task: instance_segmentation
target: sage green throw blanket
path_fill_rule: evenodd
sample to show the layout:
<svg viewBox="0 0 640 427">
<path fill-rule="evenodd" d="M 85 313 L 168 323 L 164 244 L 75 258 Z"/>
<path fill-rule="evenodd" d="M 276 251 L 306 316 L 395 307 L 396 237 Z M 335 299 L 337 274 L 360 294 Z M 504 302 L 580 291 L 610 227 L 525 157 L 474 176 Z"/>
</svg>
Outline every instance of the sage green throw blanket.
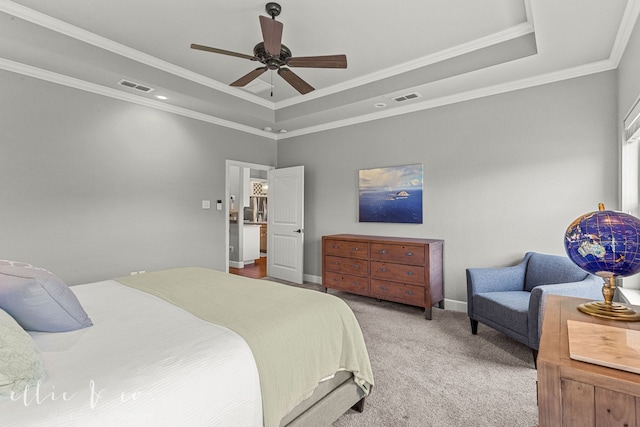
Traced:
<svg viewBox="0 0 640 427">
<path fill-rule="evenodd" d="M 125 277 L 117 279 L 120 283 L 154 295 L 185 309 L 204 320 L 227 327 L 243 337 L 252 350 L 259 371 L 263 406 L 264 425 L 268 427 L 279 425 L 282 418 L 304 399 L 310 395 L 321 380 L 332 376 L 339 370 L 352 371 L 357 383 L 367 395 L 373 384 L 373 374 L 361 330 L 352 310 L 339 298 L 323 293 L 280 284 L 264 280 L 251 279 L 204 268 L 178 268 Z"/>
</svg>

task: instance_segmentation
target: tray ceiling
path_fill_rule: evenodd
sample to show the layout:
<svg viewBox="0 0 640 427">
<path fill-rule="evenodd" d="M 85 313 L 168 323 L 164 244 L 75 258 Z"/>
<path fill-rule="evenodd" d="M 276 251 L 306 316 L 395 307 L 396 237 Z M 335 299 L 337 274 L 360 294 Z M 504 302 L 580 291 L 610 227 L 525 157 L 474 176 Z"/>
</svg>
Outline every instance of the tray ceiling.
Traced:
<svg viewBox="0 0 640 427">
<path fill-rule="evenodd" d="M 276 139 L 280 139 L 455 102 L 616 68 L 640 9 L 639 0 L 604 2 L 600 0 L 414 0 L 392 3 L 387 1 L 347 2 L 331 0 L 320 2 L 280 2 L 283 11 L 276 19 L 284 24 L 283 41 L 297 56 L 347 54 L 348 69 L 321 69 L 295 68 L 295 72 L 317 90 L 302 96 L 271 70 L 257 79 L 257 93 L 228 85 L 256 67 L 256 61 L 189 49 L 191 42 L 247 54 L 262 40 L 258 16 L 265 15 L 265 2 L 246 0 L 227 2 L 184 0 L 179 3 L 153 0 L 90 2 L 83 0 L 58 0 L 50 3 L 39 0 L 0 0 L 0 69 L 23 74 Z M 119 84 L 123 79 L 153 89 L 145 92 Z M 166 101 L 155 98 L 164 94 Z M 408 98 L 400 102 L 393 98 Z"/>
</svg>

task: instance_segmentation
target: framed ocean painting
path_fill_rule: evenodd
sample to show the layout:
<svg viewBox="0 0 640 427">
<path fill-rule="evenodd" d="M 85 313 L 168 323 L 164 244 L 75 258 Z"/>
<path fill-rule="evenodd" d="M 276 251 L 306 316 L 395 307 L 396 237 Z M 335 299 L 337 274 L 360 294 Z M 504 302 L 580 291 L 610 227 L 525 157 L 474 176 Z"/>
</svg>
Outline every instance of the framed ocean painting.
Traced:
<svg viewBox="0 0 640 427">
<path fill-rule="evenodd" d="M 366 169 L 359 170 L 359 222 L 409 223 L 422 224 L 423 220 L 422 204 L 423 182 L 423 164 L 418 164 L 411 165 Z"/>
</svg>

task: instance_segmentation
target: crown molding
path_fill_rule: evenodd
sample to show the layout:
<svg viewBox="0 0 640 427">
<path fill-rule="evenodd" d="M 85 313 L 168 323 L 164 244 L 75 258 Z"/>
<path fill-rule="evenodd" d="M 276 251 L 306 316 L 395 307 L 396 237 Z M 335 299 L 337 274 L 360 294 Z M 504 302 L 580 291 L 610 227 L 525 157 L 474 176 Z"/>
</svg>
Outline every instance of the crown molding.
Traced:
<svg viewBox="0 0 640 427">
<path fill-rule="evenodd" d="M 541 75 L 469 91 L 416 103 L 410 105 L 368 114 L 324 124 L 291 131 L 283 135 L 278 136 L 278 140 L 286 139 L 358 124 L 381 119 L 402 115 L 471 100 L 557 82 L 616 69 L 618 65 L 609 59 L 598 62 L 548 73 Z"/>
<path fill-rule="evenodd" d="M 221 126 L 243 132 L 276 140 L 276 135 L 244 125 L 180 107 L 175 106 L 121 91 L 116 89 L 100 85 L 24 64 L 3 58 L 0 58 L 0 69 L 28 76 L 34 78 L 104 96 L 120 100 L 198 120 Z"/>
<path fill-rule="evenodd" d="M 617 68 L 622 58 L 636 23 L 640 14 L 640 0 L 628 0 L 613 46 L 611 51 L 610 58 L 615 64 Z"/>
<path fill-rule="evenodd" d="M 7 0 L 0 0 L 0 11 L 50 30 L 73 38 L 135 61 L 214 89 L 270 109 L 274 109 L 274 103 L 242 90 L 231 87 L 215 80 L 134 49 L 42 13 Z"/>
<path fill-rule="evenodd" d="M 632 32 L 640 14 L 640 0 L 628 0 L 609 59 L 593 63 L 457 94 L 427 100 L 409 105 L 291 131 L 285 134 L 275 134 L 227 120 L 131 94 L 115 89 L 38 68 L 6 59 L 0 57 L 0 69 L 105 96 L 210 123 L 273 140 L 281 140 L 429 109 L 451 104 L 584 76 L 616 69 L 623 55 Z M 274 103 L 216 81 L 79 28 L 8 0 L 0 0 L 0 11 L 128 58 L 271 109 L 276 109 L 335 93 L 408 71 L 414 68 L 428 65 L 533 32 L 534 28 L 531 11 L 531 0 L 525 0 L 527 22 L 506 30 L 434 55 L 427 56 L 356 79 L 300 97 Z"/>
<path fill-rule="evenodd" d="M 89 92 L 179 115 L 263 137 L 273 140 L 282 140 L 305 135 L 339 128 L 396 116 L 504 93 L 542 85 L 612 70 L 617 68 L 617 64 L 611 60 L 605 60 L 581 66 L 514 81 L 448 96 L 428 100 L 410 105 L 336 121 L 324 124 L 291 131 L 284 134 L 276 134 L 183 108 L 164 103 L 114 89 L 38 68 L 6 59 L 0 57 L 0 69 Z"/>
<path fill-rule="evenodd" d="M 306 94 L 304 98 L 298 97 L 288 99 L 276 102 L 275 107 L 276 110 L 334 94 L 377 81 L 427 66 L 479 50 L 484 48 L 515 39 L 534 32 L 533 26 L 529 22 L 525 22 L 502 31 L 463 44 L 400 64 L 354 79 Z"/>
<path fill-rule="evenodd" d="M 332 86 L 328 88 L 317 90 L 303 97 L 299 96 L 275 103 L 264 99 L 242 90 L 234 88 L 217 81 L 98 35 L 53 17 L 18 4 L 8 0 L 0 0 L 0 11 L 56 32 L 138 62 L 256 104 L 273 110 L 294 105 L 341 92 L 346 90 L 400 74 L 422 67 L 516 38 L 534 32 L 533 26 L 530 22 L 530 0 L 525 0 L 525 7 L 528 21 L 505 30 L 476 40 L 395 66 Z"/>
</svg>

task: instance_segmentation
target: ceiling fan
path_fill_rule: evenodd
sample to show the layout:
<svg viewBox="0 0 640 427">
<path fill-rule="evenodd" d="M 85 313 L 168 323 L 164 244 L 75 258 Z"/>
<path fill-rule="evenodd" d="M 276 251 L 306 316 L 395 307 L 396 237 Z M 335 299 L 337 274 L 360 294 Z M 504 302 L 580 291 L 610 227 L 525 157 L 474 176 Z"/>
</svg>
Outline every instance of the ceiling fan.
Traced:
<svg viewBox="0 0 640 427">
<path fill-rule="evenodd" d="M 253 56 L 249 55 L 197 44 L 191 44 L 191 48 L 199 50 L 243 58 L 262 63 L 265 66 L 257 68 L 230 84 L 235 87 L 243 87 L 261 75 L 268 70 L 276 70 L 279 75 L 301 94 L 307 94 L 315 89 L 287 67 L 326 68 L 347 68 L 347 62 L 346 55 L 335 55 L 300 57 L 292 57 L 291 50 L 281 43 L 283 28 L 283 24 L 274 18 L 280 14 L 282 8 L 278 3 L 268 2 L 265 8 L 271 19 L 261 15 L 259 19 L 263 37 L 263 42 L 258 43 L 253 50 Z"/>
</svg>

